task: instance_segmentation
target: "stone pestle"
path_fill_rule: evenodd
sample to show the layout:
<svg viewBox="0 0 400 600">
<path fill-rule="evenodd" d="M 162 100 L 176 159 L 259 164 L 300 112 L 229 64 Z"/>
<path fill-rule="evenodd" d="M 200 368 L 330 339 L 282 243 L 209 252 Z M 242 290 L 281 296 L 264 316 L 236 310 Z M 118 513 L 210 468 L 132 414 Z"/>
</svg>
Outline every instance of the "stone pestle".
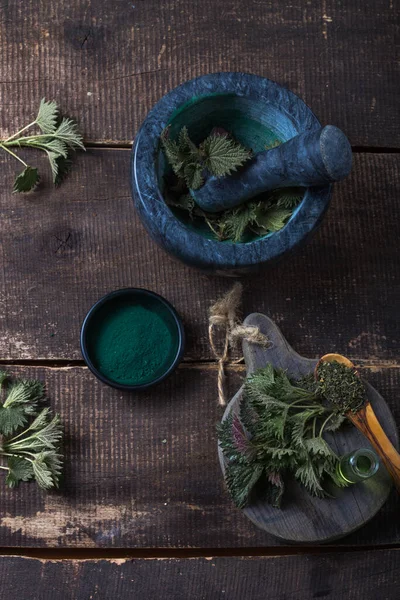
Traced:
<svg viewBox="0 0 400 600">
<path fill-rule="evenodd" d="M 275 148 L 258 153 L 240 170 L 228 176 L 219 178 L 212 176 L 207 177 L 203 186 L 197 190 L 191 190 L 191 195 L 199 207 L 208 212 L 218 212 L 235 207 L 261 193 L 278 188 L 282 188 L 295 186 L 306 187 L 325 185 L 345 178 L 351 170 L 352 154 L 350 143 L 344 133 L 334 125 L 327 126 L 302 133 Z"/>
</svg>

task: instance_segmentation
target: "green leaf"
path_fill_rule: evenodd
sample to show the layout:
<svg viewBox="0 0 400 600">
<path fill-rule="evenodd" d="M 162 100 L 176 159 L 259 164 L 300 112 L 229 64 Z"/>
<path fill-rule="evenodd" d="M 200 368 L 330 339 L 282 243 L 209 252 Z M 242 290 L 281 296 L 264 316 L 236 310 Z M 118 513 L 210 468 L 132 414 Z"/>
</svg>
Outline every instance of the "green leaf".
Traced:
<svg viewBox="0 0 400 600">
<path fill-rule="evenodd" d="M 347 422 L 346 418 L 343 414 L 339 413 L 335 413 L 333 417 L 331 417 L 324 428 L 324 431 L 329 431 L 333 432 L 340 428 L 340 427 L 345 421 Z"/>
<path fill-rule="evenodd" d="M 27 420 L 26 414 L 23 406 L 18 405 L 5 408 L 4 405 L 0 407 L 0 433 L 4 435 L 9 435 L 13 433 L 18 427 L 22 427 L 26 424 Z"/>
<path fill-rule="evenodd" d="M 34 420 L 29 427 L 30 431 L 34 431 L 39 430 L 46 426 L 49 423 L 50 411 L 49 407 L 45 407 L 38 415 Z"/>
<path fill-rule="evenodd" d="M 305 439 L 305 431 L 309 421 L 316 416 L 316 411 L 312 409 L 308 410 L 305 410 L 292 416 L 291 419 L 292 426 L 291 429 L 291 439 L 294 446 L 298 446 L 304 449 Z"/>
<path fill-rule="evenodd" d="M 244 426 L 251 436 L 253 436 L 257 429 L 257 425 L 259 420 L 259 416 L 256 411 L 252 405 L 252 403 L 247 400 L 243 395 L 240 401 L 240 406 L 239 413 L 240 419 Z"/>
<path fill-rule="evenodd" d="M 65 142 L 70 148 L 74 149 L 78 148 L 84 150 L 85 148 L 82 136 L 79 131 L 76 123 L 71 119 L 64 117 L 61 122 L 57 128 L 54 132 L 54 136 L 55 136 Z"/>
<path fill-rule="evenodd" d="M 256 220 L 257 225 L 266 232 L 274 232 L 278 231 L 283 228 L 286 223 L 286 221 L 292 214 L 290 210 L 288 210 L 273 206 L 264 211 L 262 207 L 257 211 Z"/>
<path fill-rule="evenodd" d="M 164 153 L 168 162 L 171 166 L 174 172 L 179 176 L 184 168 L 184 158 L 182 155 L 176 142 L 170 138 L 170 125 L 162 131 L 160 138 Z"/>
<path fill-rule="evenodd" d="M 244 234 L 248 226 L 256 220 L 256 210 L 253 203 L 247 203 L 235 210 L 226 212 L 221 218 L 221 225 L 223 229 L 224 236 L 229 238 L 236 243 L 241 241 Z"/>
<path fill-rule="evenodd" d="M 15 457 L 13 456 L 8 458 L 8 465 L 9 471 L 6 478 L 6 484 L 11 488 L 15 487 L 22 481 L 28 481 L 34 477 L 34 473 L 32 465 L 27 459 L 21 457 Z"/>
<path fill-rule="evenodd" d="M 49 423 L 35 434 L 36 439 L 41 441 L 45 448 L 54 449 L 55 447 L 60 441 L 62 437 L 62 431 L 60 423 L 60 417 L 57 413 L 50 423 Z"/>
<path fill-rule="evenodd" d="M 67 158 L 68 156 L 68 147 L 65 141 L 55 138 L 53 138 L 43 144 L 49 152 L 52 152 L 56 157 L 60 157 Z"/>
<path fill-rule="evenodd" d="M 287 188 L 285 189 L 275 190 L 270 197 L 272 202 L 276 203 L 277 207 L 282 208 L 288 210 L 293 210 L 302 200 L 304 196 L 304 189 L 298 188 Z"/>
<path fill-rule="evenodd" d="M 58 170 L 55 176 L 53 172 L 53 180 L 56 187 L 58 187 L 63 181 L 66 176 L 70 171 L 72 166 L 72 160 L 70 154 L 67 158 L 59 157 L 55 159 L 58 167 Z"/>
<path fill-rule="evenodd" d="M 238 464 L 240 463 L 231 463 L 226 466 L 225 477 L 227 487 L 233 501 L 238 508 L 244 508 L 248 503 L 251 492 L 257 482 L 263 473 L 264 467 L 260 464 L 255 464 L 249 469 L 248 465 Z"/>
<path fill-rule="evenodd" d="M 53 182 L 54 184 L 57 180 L 57 179 L 59 171 L 58 163 L 57 158 L 58 160 L 59 155 L 53 152 L 51 152 L 47 151 L 47 155 L 49 160 L 50 165 L 52 174 Z"/>
<path fill-rule="evenodd" d="M 325 497 L 325 492 L 322 486 L 312 461 L 308 457 L 305 461 L 298 466 L 294 473 L 295 478 L 299 480 L 313 496 L 321 497 Z"/>
<path fill-rule="evenodd" d="M 202 164 L 190 163 L 184 167 L 184 178 L 186 183 L 189 188 L 194 190 L 199 189 L 203 185 L 204 181 L 202 174 L 203 169 L 201 165 Z"/>
<path fill-rule="evenodd" d="M 31 414 L 35 413 L 38 402 L 42 400 L 44 396 L 44 386 L 40 381 L 34 380 L 18 380 L 10 385 L 8 389 L 8 394 L 3 406 L 8 407 L 12 405 L 21 404 L 27 405 L 24 409 Z"/>
<path fill-rule="evenodd" d="M 166 196 L 166 202 L 168 206 L 172 206 L 188 212 L 191 218 L 195 207 L 195 202 L 190 194 L 183 194 L 177 197 L 170 194 Z"/>
<path fill-rule="evenodd" d="M 36 120 L 37 125 L 38 125 L 44 134 L 53 133 L 56 129 L 57 122 L 58 116 L 58 109 L 57 105 L 55 101 L 47 102 L 44 97 L 40 102 L 39 111 Z"/>
<path fill-rule="evenodd" d="M 55 483 L 53 479 L 53 475 L 51 469 L 46 461 L 46 456 L 41 452 L 32 463 L 35 478 L 39 486 L 43 489 L 47 490 L 55 487 Z"/>
<path fill-rule="evenodd" d="M 0 405 L 0 432 L 4 435 L 8 435 L 12 433 L 17 429 L 25 425 L 27 421 L 27 417 L 36 413 L 38 403 L 42 400 L 44 392 L 43 385 L 38 381 L 21 380 L 10 385 L 7 391 L 8 393 L 3 405 Z"/>
<path fill-rule="evenodd" d="M 305 446 L 308 451 L 315 455 L 319 455 L 327 457 L 334 456 L 333 452 L 325 440 L 321 437 L 312 437 L 312 438 L 305 440 Z"/>
<path fill-rule="evenodd" d="M 235 463 L 242 462 L 249 463 L 245 452 L 245 446 L 241 449 L 237 446 L 237 441 L 234 436 L 233 430 L 234 424 L 234 414 L 231 412 L 217 428 L 219 443 L 220 447 L 222 450 L 226 459 L 231 462 L 235 460 Z M 242 430 L 242 435 L 245 435 Z"/>
<path fill-rule="evenodd" d="M 190 139 L 187 127 L 184 126 L 180 131 L 178 138 L 178 144 L 180 153 L 185 156 L 185 158 L 189 161 L 199 162 L 200 160 L 199 150 L 196 146 Z"/>
<path fill-rule="evenodd" d="M 237 142 L 227 136 L 214 135 L 207 137 L 200 146 L 200 150 L 204 157 L 204 161 L 205 165 L 213 175 L 218 177 L 228 175 L 244 164 L 251 157 L 251 153 Z"/>
<path fill-rule="evenodd" d="M 34 190 L 38 183 L 40 178 L 39 176 L 38 169 L 28 166 L 15 178 L 13 189 L 13 193 L 19 193 L 28 192 Z"/>
<path fill-rule="evenodd" d="M 42 451 L 38 457 L 42 464 L 44 464 L 51 476 L 52 482 L 52 487 L 58 487 L 59 480 L 62 470 L 62 456 L 58 453 L 52 450 L 48 450 L 46 451 Z"/>
</svg>

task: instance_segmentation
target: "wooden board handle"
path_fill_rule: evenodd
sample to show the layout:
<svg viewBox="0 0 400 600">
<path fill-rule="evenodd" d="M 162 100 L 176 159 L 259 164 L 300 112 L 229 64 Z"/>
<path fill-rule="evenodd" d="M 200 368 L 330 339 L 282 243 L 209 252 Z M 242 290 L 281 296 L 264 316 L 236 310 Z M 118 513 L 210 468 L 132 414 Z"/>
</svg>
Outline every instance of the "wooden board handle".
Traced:
<svg viewBox="0 0 400 600">
<path fill-rule="evenodd" d="M 350 412 L 346 415 L 359 430 L 364 434 L 381 458 L 392 478 L 400 495 L 400 455 L 388 438 L 381 426 L 374 412 L 370 403 L 368 403 L 355 414 Z"/>
</svg>

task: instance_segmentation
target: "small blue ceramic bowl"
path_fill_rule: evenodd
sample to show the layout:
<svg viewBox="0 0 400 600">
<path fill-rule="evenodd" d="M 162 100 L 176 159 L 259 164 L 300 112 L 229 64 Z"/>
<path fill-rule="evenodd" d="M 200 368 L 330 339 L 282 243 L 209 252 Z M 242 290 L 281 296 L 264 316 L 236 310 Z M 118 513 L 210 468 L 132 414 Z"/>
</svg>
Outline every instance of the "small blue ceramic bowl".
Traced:
<svg viewBox="0 0 400 600">
<path fill-rule="evenodd" d="M 80 338 L 82 355 L 88 367 L 99 380 L 108 385 L 115 388 L 128 391 L 137 391 L 147 389 L 161 382 L 174 372 L 182 358 L 185 344 L 185 337 L 183 323 L 175 308 L 163 297 L 151 291 L 140 288 L 124 288 L 110 293 L 98 300 L 91 308 L 87 314 L 82 325 Z M 121 311 L 131 310 L 134 306 L 156 314 L 161 320 L 170 333 L 171 340 L 168 354 L 162 362 L 146 381 L 124 383 L 113 378 L 102 370 L 102 363 L 98 353 L 100 335 L 104 326 Z M 129 343 L 132 347 L 132 353 L 137 350 L 142 351 L 138 340 L 130 338 Z M 121 360 L 121 355 L 117 355 L 116 360 Z M 107 347 L 107 355 L 112 350 Z"/>
<path fill-rule="evenodd" d="M 216 126 L 222 127 L 231 133 L 239 142 L 257 152 L 263 150 L 268 142 L 278 139 L 284 142 L 302 132 L 320 127 L 320 123 L 314 114 L 299 97 L 276 83 L 264 78 L 249 74 L 228 72 L 209 74 L 184 83 L 165 95 L 148 114 L 134 142 L 132 158 L 132 187 L 135 206 L 145 226 L 153 239 L 166 250 L 186 263 L 218 274 L 239 275 L 257 270 L 262 265 L 277 261 L 305 241 L 318 227 L 328 206 L 331 194 L 331 185 L 307 188 L 303 199 L 284 228 L 277 232 L 242 243 L 215 240 L 208 230 L 194 227 L 192 223 L 173 213 L 164 200 L 164 175 L 169 171 L 160 144 L 160 134 L 167 125 L 171 125 L 172 137 L 185 125 L 188 129 L 190 137 L 196 142 L 202 141 Z"/>
</svg>

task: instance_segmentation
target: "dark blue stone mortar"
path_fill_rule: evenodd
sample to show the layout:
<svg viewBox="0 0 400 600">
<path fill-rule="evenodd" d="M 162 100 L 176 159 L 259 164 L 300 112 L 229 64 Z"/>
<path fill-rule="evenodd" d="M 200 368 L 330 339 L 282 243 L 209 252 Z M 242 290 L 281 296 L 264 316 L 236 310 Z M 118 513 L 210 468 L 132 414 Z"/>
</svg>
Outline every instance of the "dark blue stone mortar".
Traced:
<svg viewBox="0 0 400 600">
<path fill-rule="evenodd" d="M 299 133 L 319 128 L 320 124 L 313 112 L 296 95 L 270 80 L 249 74 L 237 73 L 214 73 L 186 82 L 165 95 L 148 114 L 135 139 L 132 156 L 132 187 L 135 206 L 149 234 L 161 247 L 187 264 L 219 274 L 240 275 L 255 271 L 265 264 L 275 262 L 304 242 L 319 225 L 328 206 L 331 193 L 331 185 L 307 188 L 303 199 L 284 228 L 278 232 L 244 243 L 222 242 L 212 239 L 210 233 L 193 227 L 176 216 L 166 204 L 163 197 L 164 184 L 163 176 L 167 169 L 164 156 L 160 147 L 160 133 L 170 123 L 172 137 L 186 124 L 193 141 L 198 142 L 205 138 L 215 126 L 223 127 L 243 144 L 257 152 L 264 149 L 265 144 L 274 140 L 287 141 Z"/>
</svg>

